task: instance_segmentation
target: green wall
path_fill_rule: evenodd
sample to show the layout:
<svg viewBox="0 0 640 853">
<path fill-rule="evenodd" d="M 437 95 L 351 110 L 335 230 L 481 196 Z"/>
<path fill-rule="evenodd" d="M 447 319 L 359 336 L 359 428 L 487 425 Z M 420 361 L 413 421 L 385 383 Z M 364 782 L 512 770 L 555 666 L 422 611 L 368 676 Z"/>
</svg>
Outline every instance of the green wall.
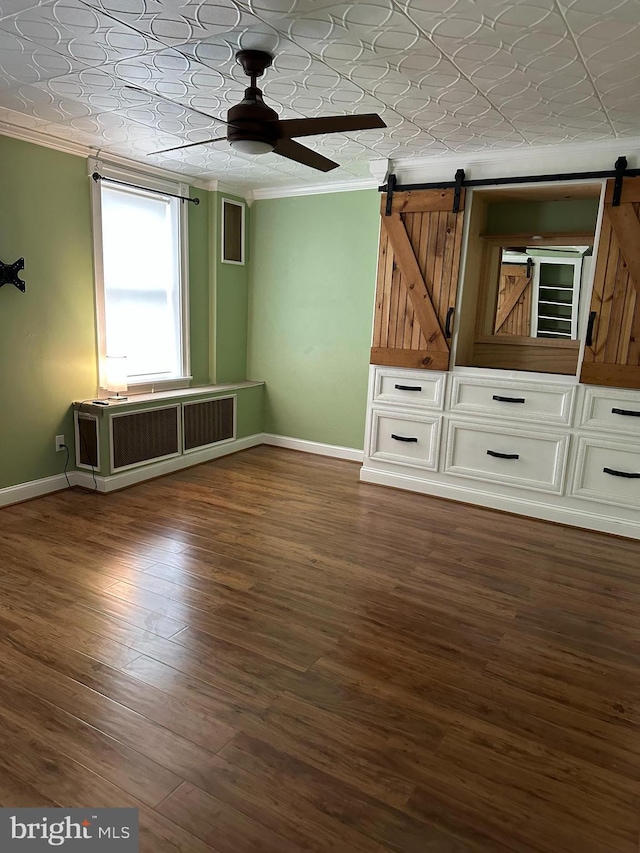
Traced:
<svg viewBox="0 0 640 853">
<path fill-rule="evenodd" d="M 63 432 L 69 444 L 73 441 L 70 402 L 94 396 L 97 390 L 97 369 L 89 179 L 85 159 L 0 135 L 0 259 L 9 263 L 24 255 L 26 267 L 22 276 L 28 285 L 24 295 L 8 284 L 0 292 L 0 488 L 58 474 L 63 470 L 65 454 L 54 452 L 54 436 Z M 189 250 L 191 355 L 194 384 L 208 383 L 211 373 L 211 278 L 212 231 L 217 194 L 193 189 L 202 204 L 189 206 Z M 247 343 L 240 335 L 234 344 L 225 342 L 224 364 L 242 365 Z M 246 419 L 239 402 L 239 426 L 254 422 L 258 396 L 253 394 Z M 228 298 L 217 306 L 218 323 L 222 326 Z M 244 379 L 226 367 L 227 379 Z"/>
<path fill-rule="evenodd" d="M 575 199 L 567 200 L 495 203 L 488 205 L 487 232 L 491 234 L 543 233 L 575 231 L 595 231 L 599 205 L 599 199 Z"/>
<path fill-rule="evenodd" d="M 253 262 L 250 267 L 249 334 L 249 377 L 266 380 L 265 431 L 292 437 L 362 449 L 363 445 L 379 225 L 379 195 L 373 190 L 256 201 L 252 206 L 250 231 Z"/>
<path fill-rule="evenodd" d="M 221 232 L 221 219 L 222 199 L 226 198 L 241 202 L 243 199 L 229 194 L 217 192 L 214 201 L 214 212 L 212 224 L 215 249 L 215 281 L 216 307 L 214 320 L 215 336 L 215 358 L 213 374 L 217 383 L 234 382 L 245 379 L 247 374 L 247 344 L 248 300 L 250 255 L 249 248 L 250 240 L 245 240 L 245 265 L 222 263 Z M 249 234 L 250 208 L 245 202 L 245 234 Z"/>
<path fill-rule="evenodd" d="M 12 262 L 22 255 L 25 259 L 26 294 L 7 284 L 0 289 L 0 488 L 61 473 L 65 454 L 55 452 L 54 437 L 62 432 L 72 444 L 72 420 L 69 407 L 72 400 L 96 394 L 96 357 L 89 183 L 84 159 L 0 136 L 0 260 Z"/>
</svg>

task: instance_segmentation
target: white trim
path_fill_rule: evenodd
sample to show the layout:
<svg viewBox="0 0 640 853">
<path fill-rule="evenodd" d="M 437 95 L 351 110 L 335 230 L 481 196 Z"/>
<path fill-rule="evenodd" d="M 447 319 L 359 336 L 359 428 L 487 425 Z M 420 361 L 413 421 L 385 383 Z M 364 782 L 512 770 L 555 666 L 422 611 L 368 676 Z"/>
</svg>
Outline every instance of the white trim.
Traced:
<svg viewBox="0 0 640 853">
<path fill-rule="evenodd" d="M 220 255 L 221 263 L 244 266 L 246 259 L 246 243 L 245 239 L 246 217 L 246 201 L 238 201 L 234 199 L 224 196 L 221 198 L 220 211 L 220 234 L 221 238 Z M 241 260 L 238 261 L 225 258 L 225 204 L 233 205 L 241 208 L 241 222 L 240 226 L 241 232 L 240 236 L 241 240 Z"/>
<path fill-rule="evenodd" d="M 334 445 L 311 441 L 285 436 L 264 433 L 262 436 L 262 443 L 273 446 L 279 447 L 356 462 L 362 462 L 364 457 L 364 452 L 355 448 Z"/>
<path fill-rule="evenodd" d="M 143 464 L 137 468 L 106 476 L 96 475 L 97 492 L 108 493 L 157 477 L 200 464 L 227 455 L 264 444 L 357 462 L 363 462 L 363 451 L 351 448 L 326 444 L 264 433 L 257 433 L 231 441 L 225 441 L 208 447 L 160 461 Z M 66 489 L 67 484 L 63 473 L 54 476 L 0 489 L 0 507 L 24 501 L 50 493 Z M 87 471 L 70 471 L 68 475 L 71 486 L 81 486 L 94 491 L 93 475 Z"/>
<path fill-rule="evenodd" d="M 55 137 L 40 131 L 36 131 L 6 122 L 0 120 L 0 134 L 5 136 L 69 154 L 85 158 L 90 157 L 97 157 L 100 149 L 96 146 L 88 146 Z M 131 171 L 136 170 L 141 173 L 160 178 L 186 183 L 198 189 L 208 190 L 213 188 L 209 185 L 218 183 L 207 180 L 196 178 L 188 175 L 109 153 L 104 159 L 108 159 L 113 165 L 118 165 Z M 21 114 L 16 113 L 19 117 L 24 118 Z"/>
<path fill-rule="evenodd" d="M 478 489 L 474 491 L 467 486 L 462 487 L 447 483 L 431 481 L 427 483 L 423 480 L 406 475 L 372 469 L 365 466 L 360 470 L 360 479 L 363 483 L 380 485 L 420 493 L 428 497 L 444 498 L 465 504 L 471 504 L 498 510 L 509 513 L 636 539 L 640 539 L 640 524 L 614 517 L 604 516 L 591 512 L 554 505 L 547 505 L 512 496 L 508 497 Z M 464 515 L 464 507 L 460 506 L 461 519 Z"/>
<path fill-rule="evenodd" d="M 363 179 L 317 184 L 260 188 L 252 191 L 252 200 L 260 200 L 321 194 L 345 192 L 374 189 L 378 189 L 379 185 L 377 181 L 367 178 Z"/>
<path fill-rule="evenodd" d="M 64 474 L 60 474 L 49 477 L 31 481 L 0 489 L 0 507 L 22 502 L 54 492 L 62 490 L 67 488 L 67 484 Z M 69 472 L 70 481 L 73 483 L 72 476 L 75 472 Z"/>
<path fill-rule="evenodd" d="M 159 462 L 149 463 L 141 467 L 104 477 L 96 476 L 97 491 L 105 494 L 186 468 L 210 461 L 216 458 L 247 449 L 263 443 L 261 434 L 254 434 L 244 438 L 214 446 L 195 452 L 170 458 Z M 79 485 L 94 491 L 93 477 L 89 472 L 70 472 L 71 485 Z"/>
</svg>

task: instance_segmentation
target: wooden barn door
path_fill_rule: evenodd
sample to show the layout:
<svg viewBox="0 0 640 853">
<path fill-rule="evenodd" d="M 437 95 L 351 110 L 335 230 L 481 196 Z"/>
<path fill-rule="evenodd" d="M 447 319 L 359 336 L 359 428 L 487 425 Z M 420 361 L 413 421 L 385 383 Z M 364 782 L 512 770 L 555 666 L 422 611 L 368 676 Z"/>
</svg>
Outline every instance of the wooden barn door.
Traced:
<svg viewBox="0 0 640 853">
<path fill-rule="evenodd" d="M 581 377 L 582 383 L 635 388 L 640 388 L 640 178 L 624 178 L 621 202 L 619 206 L 612 206 L 614 180 L 608 180 L 602 226 L 597 256 L 587 338 Z"/>
<path fill-rule="evenodd" d="M 386 215 L 386 195 L 381 200 L 382 219 L 378 268 L 374 329 L 371 364 L 439 370 L 447 370 L 449 366 L 451 332 L 453 327 L 463 227 L 464 189 L 461 194 L 460 211 L 453 214 L 454 190 L 401 191 L 394 194 L 391 215 Z"/>
<path fill-rule="evenodd" d="M 494 335 L 514 335 L 527 337 L 531 335 L 532 279 L 531 273 L 532 269 L 531 264 L 513 263 L 502 263 L 500 270 L 500 275 Z"/>
</svg>

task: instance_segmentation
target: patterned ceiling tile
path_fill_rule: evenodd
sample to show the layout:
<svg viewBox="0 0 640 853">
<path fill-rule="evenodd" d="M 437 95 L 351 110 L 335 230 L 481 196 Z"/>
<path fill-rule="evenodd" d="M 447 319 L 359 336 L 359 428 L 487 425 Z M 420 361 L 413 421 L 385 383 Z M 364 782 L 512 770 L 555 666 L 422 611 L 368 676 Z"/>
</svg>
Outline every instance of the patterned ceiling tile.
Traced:
<svg viewBox="0 0 640 853">
<path fill-rule="evenodd" d="M 205 2 L 174 0 L 123 0 L 88 0 L 91 5 L 112 16 L 117 20 L 128 25 L 137 31 L 159 40 L 168 45 L 174 45 L 204 38 L 232 29 L 239 25 L 242 13 L 233 0 L 209 0 Z"/>
<path fill-rule="evenodd" d="M 16 35 L 29 42 L 41 45 L 55 52 L 78 60 L 87 65 L 96 66 L 122 58 L 134 56 L 162 49 L 165 45 L 109 18 L 99 12 L 72 0 L 50 0 L 40 5 L 0 21 L 0 28 Z"/>
<path fill-rule="evenodd" d="M 331 0 L 45 0 L 0 0 L 0 120 L 102 150 L 169 167 L 187 176 L 217 178 L 245 187 L 326 182 L 367 176 L 369 159 L 488 150 L 640 135 L 640 0 Z M 215 120 L 241 99 L 248 81 L 234 56 L 238 48 L 266 49 L 276 56 L 261 83 L 267 103 L 283 118 L 377 111 L 384 119 L 387 129 L 307 138 L 304 143 L 339 162 L 342 168 L 324 175 L 273 154 L 255 158 L 234 152 L 225 141 L 162 154 L 153 153 L 169 147 L 225 135 L 224 125 Z"/>
<path fill-rule="evenodd" d="M 64 56 L 34 42 L 10 32 L 0 30 L 0 76 L 5 76 L 21 83 L 31 84 L 61 76 L 80 69 L 86 67 L 85 63 L 68 56 Z"/>
</svg>

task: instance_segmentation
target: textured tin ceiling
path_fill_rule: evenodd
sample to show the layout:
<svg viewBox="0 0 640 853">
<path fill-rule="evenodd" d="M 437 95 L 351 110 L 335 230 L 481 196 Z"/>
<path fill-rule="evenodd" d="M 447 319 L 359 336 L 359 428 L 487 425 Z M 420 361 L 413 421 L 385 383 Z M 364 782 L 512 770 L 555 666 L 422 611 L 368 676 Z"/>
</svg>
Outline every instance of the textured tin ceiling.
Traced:
<svg viewBox="0 0 640 853">
<path fill-rule="evenodd" d="M 312 0 L 200 0 L 0 0 L 0 120 L 199 178 L 217 178 L 245 188 L 346 180 L 369 175 L 368 160 L 519 147 L 640 135 L 640 0 L 374 0 L 346 3 Z M 389 127 L 385 130 L 304 139 L 304 143 L 341 163 L 341 169 L 325 175 L 272 154 L 255 157 L 234 154 L 225 141 L 163 156 L 147 156 L 155 150 L 224 134 L 223 127 L 189 108 L 221 116 L 241 98 L 247 79 L 233 57 L 239 46 L 272 50 L 277 57 L 262 82 L 266 99 L 284 118 L 378 111 Z M 129 83 L 146 89 L 149 96 L 124 88 Z M 185 106 L 173 106 L 152 93 L 174 100 Z"/>
</svg>

